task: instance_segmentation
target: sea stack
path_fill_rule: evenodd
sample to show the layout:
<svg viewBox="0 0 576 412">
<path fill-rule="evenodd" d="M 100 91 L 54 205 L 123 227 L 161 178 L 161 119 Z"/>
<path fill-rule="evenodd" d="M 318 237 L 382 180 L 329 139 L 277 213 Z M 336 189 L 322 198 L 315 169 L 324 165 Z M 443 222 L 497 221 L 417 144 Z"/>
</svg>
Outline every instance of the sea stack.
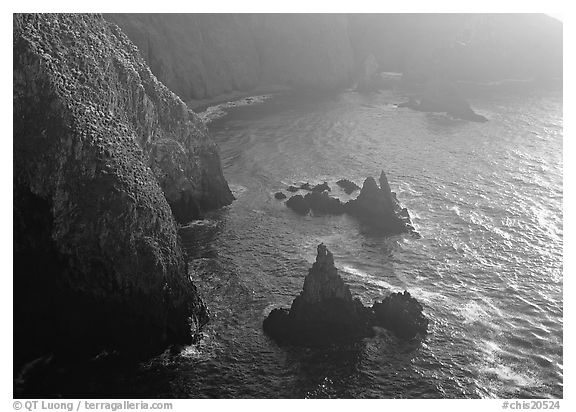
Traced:
<svg viewBox="0 0 576 412">
<path fill-rule="evenodd" d="M 299 296 L 294 299 L 290 309 L 274 309 L 264 321 L 263 326 L 265 332 L 281 343 L 307 345 L 319 345 L 373 335 L 372 329 L 368 323 L 367 310 L 359 300 L 354 300 L 348 287 L 339 275 L 335 266 L 332 254 L 323 243 L 317 246 L 317 255 L 316 260 L 305 279 L 303 289 Z"/>
<path fill-rule="evenodd" d="M 346 204 L 346 211 L 360 220 L 370 224 L 374 228 L 378 230 L 393 234 L 408 233 L 416 233 L 406 209 L 401 207 L 396 197 L 395 193 L 391 191 L 387 178 L 383 170 L 379 178 L 380 188 L 377 184 L 373 177 L 369 177 L 365 180 L 359 196 L 355 199 L 350 201 Z"/>
<path fill-rule="evenodd" d="M 321 243 L 317 248 L 316 260 L 305 279 L 302 292 L 294 299 L 290 309 L 280 308 L 272 310 L 263 323 L 263 330 L 280 344 L 315 346 L 359 339 L 375 335 L 373 326 L 380 326 L 390 330 L 402 339 L 412 339 L 426 334 L 428 321 L 423 314 L 423 307 L 406 292 L 399 299 L 395 293 L 381 302 L 376 302 L 373 307 L 365 307 L 360 300 L 352 296 L 348 286 L 339 275 L 334 263 L 333 254 Z"/>
<path fill-rule="evenodd" d="M 360 193 L 357 198 L 344 203 L 339 198 L 331 197 L 328 193 L 329 187 L 326 181 L 313 187 L 305 196 L 299 195 L 293 196 L 285 202 L 286 206 L 301 215 L 308 215 L 311 210 L 313 215 L 340 215 L 346 213 L 351 215 L 363 222 L 370 224 L 370 228 L 384 234 L 393 234 L 409 233 L 417 237 L 420 237 L 411 223 L 408 210 L 400 205 L 395 193 L 391 191 L 386 175 L 382 170 L 379 180 L 379 187 L 374 178 L 369 177 L 365 180 Z M 345 189 L 346 193 L 350 193 L 358 188 L 356 184 L 346 179 L 341 179 L 336 183 Z M 303 186 L 299 188 L 310 188 L 310 185 Z"/>
</svg>

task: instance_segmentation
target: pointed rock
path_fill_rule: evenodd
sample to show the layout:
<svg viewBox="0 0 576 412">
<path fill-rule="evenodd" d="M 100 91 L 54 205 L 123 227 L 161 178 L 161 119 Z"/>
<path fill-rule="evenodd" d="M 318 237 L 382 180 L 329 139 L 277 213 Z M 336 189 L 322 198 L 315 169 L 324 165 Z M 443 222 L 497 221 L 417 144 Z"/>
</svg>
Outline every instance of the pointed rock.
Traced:
<svg viewBox="0 0 576 412">
<path fill-rule="evenodd" d="M 403 212 L 394 192 L 391 191 L 387 178 L 383 170 L 379 178 L 380 188 L 372 177 L 367 178 L 357 199 L 349 201 L 346 205 L 346 211 L 359 219 L 368 223 L 373 227 L 386 232 L 395 234 L 402 233 L 416 233 L 409 219 Z"/>
<path fill-rule="evenodd" d="M 390 329 L 400 337 L 409 339 L 426 333 L 427 320 L 422 313 L 422 308 L 417 301 L 408 294 L 393 294 L 380 302 L 376 302 L 372 308 L 364 306 L 358 298 L 353 298 L 349 288 L 339 275 L 334 263 L 333 254 L 321 243 L 317 249 L 316 260 L 305 279 L 302 293 L 294 299 L 290 309 L 274 309 L 263 322 L 263 330 L 279 343 L 311 346 L 324 345 L 341 341 L 355 340 L 375 335 L 372 326 L 380 326 Z"/>
<path fill-rule="evenodd" d="M 317 246 L 317 255 L 316 260 L 305 279 L 303 290 L 301 296 L 304 302 L 312 304 L 316 303 L 329 299 L 341 299 L 347 302 L 352 302 L 352 297 L 351 292 L 337 272 L 334 262 L 332 254 L 323 243 Z"/>
</svg>

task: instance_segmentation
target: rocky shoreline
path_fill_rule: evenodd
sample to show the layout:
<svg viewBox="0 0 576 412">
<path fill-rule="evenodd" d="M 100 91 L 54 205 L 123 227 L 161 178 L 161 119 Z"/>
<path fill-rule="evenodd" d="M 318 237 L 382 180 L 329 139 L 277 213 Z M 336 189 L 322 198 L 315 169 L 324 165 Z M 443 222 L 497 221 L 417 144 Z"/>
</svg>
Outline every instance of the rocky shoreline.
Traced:
<svg viewBox="0 0 576 412">
<path fill-rule="evenodd" d="M 195 340 L 201 327 L 208 321 L 208 311 L 188 276 L 186 259 L 180 243 L 176 222 L 186 222 L 201 216 L 205 211 L 232 203 L 233 197 L 223 176 L 217 148 L 200 119 L 153 75 L 134 45 L 118 28 L 98 15 L 68 14 L 15 14 L 13 18 L 14 130 L 14 369 L 36 358 L 49 354 L 59 357 L 91 357 L 103 352 L 118 353 L 130 358 L 143 358 L 159 353 L 171 344 L 189 344 Z"/>
</svg>

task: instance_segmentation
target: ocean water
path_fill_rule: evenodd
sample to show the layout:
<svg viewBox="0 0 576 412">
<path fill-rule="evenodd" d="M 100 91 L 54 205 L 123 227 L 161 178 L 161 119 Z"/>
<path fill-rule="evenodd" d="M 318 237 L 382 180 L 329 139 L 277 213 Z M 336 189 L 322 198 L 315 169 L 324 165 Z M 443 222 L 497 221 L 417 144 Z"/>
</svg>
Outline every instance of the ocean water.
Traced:
<svg viewBox="0 0 576 412">
<path fill-rule="evenodd" d="M 213 318 L 201 347 L 176 359 L 169 394 L 196 397 L 378 397 L 387 398 L 504 397 L 563 397 L 563 343 L 562 258 L 563 249 L 562 182 L 562 93 L 532 89 L 511 91 L 479 88 L 471 101 L 476 111 L 491 119 L 486 123 L 473 123 L 396 108 L 393 103 L 405 100 L 402 93 L 387 91 L 365 97 L 353 92 L 321 97 L 279 96 L 259 105 L 239 107 L 209 125 L 220 147 L 224 172 L 237 199 L 230 207 L 182 231 L 191 255 L 193 277 L 210 306 Z M 321 241 L 333 252 L 340 274 L 366 305 L 392 291 L 408 290 L 422 303 L 431 322 L 429 336 L 420 344 L 404 344 L 384 331 L 355 345 L 318 350 L 279 347 L 262 333 L 261 323 L 272 307 L 288 306 L 299 291 Z M 349 198 L 334 182 L 345 177 L 361 185 L 366 176 L 377 176 L 384 170 L 401 203 L 408 208 L 421 238 L 377 235 L 349 216 L 298 216 L 272 195 L 295 182 L 329 182 L 336 197 Z M 149 367 L 161 367 L 163 360 Z"/>
<path fill-rule="evenodd" d="M 190 258 L 190 274 L 208 304 L 212 319 L 205 329 L 201 343 L 176 355 L 166 354 L 136 367 L 93 379 L 90 392 L 106 391 L 109 396 L 253 398 L 559 398 L 563 396 L 563 257 L 562 92 L 532 88 L 512 90 L 478 88 L 470 100 L 476 111 L 491 119 L 486 123 L 474 123 L 397 108 L 392 104 L 406 99 L 400 91 L 385 91 L 365 97 L 350 91 L 335 95 L 312 97 L 280 95 L 254 105 L 236 106 L 210 124 L 211 133 L 220 146 L 224 173 L 237 199 L 232 205 L 180 230 Z M 262 332 L 262 321 L 273 307 L 288 307 L 301 288 L 320 241 L 332 251 L 341 276 L 366 305 L 391 292 L 407 290 L 422 303 L 430 321 L 429 334 L 422 343 L 403 343 L 384 330 L 358 343 L 319 349 L 278 346 Z M 422 238 L 378 235 L 349 216 L 298 216 L 272 195 L 295 182 L 329 182 L 334 197 L 350 199 L 334 182 L 345 177 L 361 185 L 366 176 L 377 177 L 383 169 L 402 206 L 407 207 Z"/>
</svg>

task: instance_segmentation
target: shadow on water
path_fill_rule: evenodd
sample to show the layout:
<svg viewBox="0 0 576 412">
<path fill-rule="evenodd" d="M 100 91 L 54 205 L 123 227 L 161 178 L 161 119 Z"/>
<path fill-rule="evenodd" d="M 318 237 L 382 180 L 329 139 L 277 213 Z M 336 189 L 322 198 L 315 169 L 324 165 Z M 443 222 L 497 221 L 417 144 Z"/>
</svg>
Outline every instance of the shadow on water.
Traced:
<svg viewBox="0 0 576 412">
<path fill-rule="evenodd" d="M 404 379 L 407 386 L 412 386 L 417 373 L 412 366 L 412 362 L 420 347 L 418 343 L 402 343 L 385 331 L 378 329 L 376 337 L 344 345 L 334 345 L 323 348 L 287 348 L 288 362 L 295 365 L 294 396 L 304 398 L 382 398 L 382 386 L 391 386 L 384 397 L 401 397 L 405 389 L 397 385 L 389 385 L 391 377 L 397 382 L 397 378 Z M 428 385 L 424 380 L 418 383 L 429 396 L 438 397 L 438 393 L 434 385 Z M 383 369 L 377 370 L 373 369 L 374 363 L 380 363 L 384 360 L 387 366 Z M 368 388 L 380 387 L 374 393 Z"/>
</svg>

